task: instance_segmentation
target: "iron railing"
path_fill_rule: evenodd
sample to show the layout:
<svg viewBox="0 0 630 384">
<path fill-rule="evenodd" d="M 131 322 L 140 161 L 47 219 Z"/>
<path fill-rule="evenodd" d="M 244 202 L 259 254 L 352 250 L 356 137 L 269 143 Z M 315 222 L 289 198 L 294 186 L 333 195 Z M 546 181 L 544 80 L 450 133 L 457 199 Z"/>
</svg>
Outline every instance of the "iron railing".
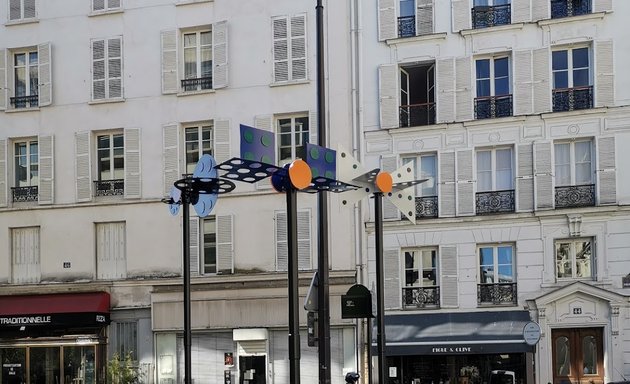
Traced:
<svg viewBox="0 0 630 384">
<path fill-rule="evenodd" d="M 418 217 L 438 217 L 439 210 L 438 209 L 438 196 L 429 196 L 425 197 L 415 197 L 416 215 Z"/>
<path fill-rule="evenodd" d="M 427 103 L 407 105 L 401 105 L 399 108 L 399 127 L 405 127 L 422 126 L 434 124 L 435 122 L 435 103 L 431 102 L 432 103 Z"/>
<path fill-rule="evenodd" d="M 512 94 L 507 95 L 480 97 L 475 98 L 475 113 L 476 119 L 482 119 L 503 117 L 512 116 L 513 114 L 513 105 Z"/>
<path fill-rule="evenodd" d="M 551 0 L 551 18 L 561 18 L 580 15 L 589 14 L 592 12 L 591 7 L 591 0 Z"/>
<path fill-rule="evenodd" d="M 124 195 L 124 179 L 114 179 L 110 180 L 100 180 L 94 181 L 95 189 L 95 196 L 99 197 L 108 196 L 115 196 Z"/>
<path fill-rule="evenodd" d="M 476 213 L 479 215 L 485 214 L 515 212 L 515 190 L 503 190 L 499 191 L 480 192 L 476 193 Z"/>
<path fill-rule="evenodd" d="M 440 298 L 439 285 L 434 287 L 405 287 L 402 289 L 403 297 L 403 304 L 405 308 L 439 308 L 440 304 Z"/>
<path fill-rule="evenodd" d="M 499 305 L 504 304 L 517 305 L 517 283 L 485 283 L 483 284 L 478 284 L 478 305 Z"/>
<path fill-rule="evenodd" d="M 398 17 L 398 37 L 402 38 L 407 37 L 412 37 L 416 35 L 416 20 L 414 15 L 410 16 Z"/>
<path fill-rule="evenodd" d="M 511 7 L 510 3 L 505 5 L 489 6 L 477 6 L 472 9 L 472 21 L 473 29 L 485 28 L 500 25 L 506 25 L 511 24 Z"/>
<path fill-rule="evenodd" d="M 28 186 L 24 187 L 11 187 L 12 195 L 12 202 L 29 202 L 38 201 L 38 186 Z"/>
<path fill-rule="evenodd" d="M 555 188 L 555 207 L 559 208 L 582 207 L 595 206 L 595 184 L 587 184 L 589 185 L 565 186 L 559 186 Z"/>
<path fill-rule="evenodd" d="M 181 80 L 181 86 L 183 91 L 186 92 L 202 90 L 212 89 L 212 79 L 213 81 L 212 75 L 208 77 L 199 78 L 185 79 Z"/>
<path fill-rule="evenodd" d="M 579 87 L 559 89 L 554 89 L 552 93 L 553 101 L 553 111 L 556 112 L 577 110 L 593 108 L 593 86 L 586 86 L 584 87 Z"/>
<path fill-rule="evenodd" d="M 10 97 L 10 101 L 11 105 L 15 108 L 24 108 L 31 107 L 29 108 L 38 107 L 38 95 L 31 95 L 29 96 L 24 96 Z"/>
</svg>

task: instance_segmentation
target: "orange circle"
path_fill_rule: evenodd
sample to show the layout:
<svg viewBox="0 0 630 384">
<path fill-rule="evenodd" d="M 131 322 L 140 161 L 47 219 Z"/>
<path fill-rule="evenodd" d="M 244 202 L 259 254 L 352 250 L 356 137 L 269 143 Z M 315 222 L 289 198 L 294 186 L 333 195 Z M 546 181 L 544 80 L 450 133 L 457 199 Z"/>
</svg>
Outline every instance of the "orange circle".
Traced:
<svg viewBox="0 0 630 384">
<path fill-rule="evenodd" d="M 292 184 L 296 189 L 300 190 L 305 188 L 309 186 L 311 182 L 312 176 L 311 170 L 307 163 L 300 159 L 298 159 L 290 164 L 288 171 L 290 180 Z"/>
<path fill-rule="evenodd" d="M 379 172 L 377 176 L 376 177 L 376 185 L 380 191 L 384 193 L 388 193 L 392 191 L 393 181 L 392 177 L 389 173 L 385 172 Z"/>
</svg>

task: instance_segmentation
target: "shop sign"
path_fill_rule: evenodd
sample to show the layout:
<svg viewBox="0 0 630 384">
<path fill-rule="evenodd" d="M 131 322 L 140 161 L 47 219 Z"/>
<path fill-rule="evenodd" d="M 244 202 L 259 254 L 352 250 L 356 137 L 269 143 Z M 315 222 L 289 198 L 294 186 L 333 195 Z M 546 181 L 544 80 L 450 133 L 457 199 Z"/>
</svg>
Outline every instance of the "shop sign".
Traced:
<svg viewBox="0 0 630 384">
<path fill-rule="evenodd" d="M 51 315 L 45 315 L 43 316 L 20 316 L 4 317 L 0 317 L 0 325 L 22 325 L 47 324 L 51 323 Z"/>
<path fill-rule="evenodd" d="M 431 351 L 432 353 L 441 354 L 451 354 L 468 353 L 475 352 L 472 346 L 468 345 L 461 345 L 459 346 L 436 346 L 432 347 Z"/>
<path fill-rule="evenodd" d="M 541 335 L 541 330 L 539 325 L 535 322 L 529 322 L 524 326 L 523 333 L 523 337 L 525 341 L 528 345 L 533 346 L 537 344 L 540 339 Z"/>
<path fill-rule="evenodd" d="M 0 328 L 43 327 L 57 327 L 80 326 L 102 326 L 109 323 L 109 314 L 87 313 L 57 313 L 49 314 L 27 315 L 8 315 L 0 316 Z"/>
</svg>

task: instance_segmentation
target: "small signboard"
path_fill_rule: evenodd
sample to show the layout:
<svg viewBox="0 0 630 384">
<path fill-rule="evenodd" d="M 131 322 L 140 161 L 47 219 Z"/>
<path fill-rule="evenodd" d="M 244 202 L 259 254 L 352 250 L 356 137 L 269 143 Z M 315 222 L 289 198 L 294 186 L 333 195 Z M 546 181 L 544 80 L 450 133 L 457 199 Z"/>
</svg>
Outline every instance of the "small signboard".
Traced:
<svg viewBox="0 0 630 384">
<path fill-rule="evenodd" d="M 356 284 L 347 291 L 346 295 L 342 295 L 341 301 L 342 307 L 342 319 L 353 318 L 369 318 L 373 317 L 372 306 L 372 296 L 370 291 L 364 286 L 359 284 Z"/>
<path fill-rule="evenodd" d="M 528 345 L 533 346 L 537 344 L 540 339 L 541 335 L 541 330 L 539 324 L 535 322 L 529 322 L 524 326 L 523 333 L 523 337 L 525 341 Z"/>
</svg>

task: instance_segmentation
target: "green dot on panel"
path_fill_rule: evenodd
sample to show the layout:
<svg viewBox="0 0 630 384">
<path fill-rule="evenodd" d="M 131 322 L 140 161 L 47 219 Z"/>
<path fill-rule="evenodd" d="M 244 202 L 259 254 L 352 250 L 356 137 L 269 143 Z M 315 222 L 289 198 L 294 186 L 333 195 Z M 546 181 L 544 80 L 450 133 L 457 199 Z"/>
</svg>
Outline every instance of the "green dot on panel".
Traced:
<svg viewBox="0 0 630 384">
<path fill-rule="evenodd" d="M 261 144 L 266 147 L 269 147 L 271 144 L 271 135 L 267 134 L 263 134 L 261 137 Z"/>
<path fill-rule="evenodd" d="M 252 143 L 254 139 L 254 135 L 252 131 L 253 130 L 245 130 L 243 133 L 243 138 L 246 142 L 251 144 Z"/>
<path fill-rule="evenodd" d="M 329 178 L 330 179 L 334 179 L 334 176 L 332 171 L 326 171 L 325 173 L 325 177 Z"/>
<path fill-rule="evenodd" d="M 333 152 L 327 152 L 325 155 L 325 161 L 330 164 L 334 162 L 335 158 L 333 154 Z"/>
<path fill-rule="evenodd" d="M 319 157 L 319 149 L 315 147 L 312 147 L 310 151 L 310 155 L 312 159 L 317 160 Z"/>
<path fill-rule="evenodd" d="M 263 155 L 261 159 L 262 162 L 264 163 L 271 164 L 272 162 L 271 158 L 269 156 L 265 155 Z"/>
<path fill-rule="evenodd" d="M 243 155 L 244 159 L 252 161 L 254 160 L 254 154 L 251 152 L 245 152 L 244 157 Z"/>
<path fill-rule="evenodd" d="M 319 176 L 319 169 L 315 167 L 311 168 L 312 179 L 313 178 L 315 178 Z"/>
</svg>

